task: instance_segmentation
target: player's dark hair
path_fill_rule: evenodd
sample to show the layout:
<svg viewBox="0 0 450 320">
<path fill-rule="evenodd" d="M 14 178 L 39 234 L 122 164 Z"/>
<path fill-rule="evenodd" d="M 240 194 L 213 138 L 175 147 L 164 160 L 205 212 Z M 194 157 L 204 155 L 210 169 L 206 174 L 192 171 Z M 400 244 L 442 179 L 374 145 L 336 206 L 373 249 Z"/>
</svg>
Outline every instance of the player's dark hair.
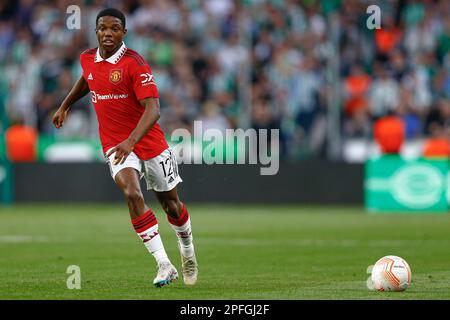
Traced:
<svg viewBox="0 0 450 320">
<path fill-rule="evenodd" d="M 99 18 L 103 17 L 104 16 L 110 16 L 115 17 L 121 20 L 124 29 L 125 28 L 126 22 L 126 20 L 124 15 L 120 10 L 113 8 L 106 8 L 99 12 L 96 18 L 96 26 L 98 23 Z"/>
</svg>

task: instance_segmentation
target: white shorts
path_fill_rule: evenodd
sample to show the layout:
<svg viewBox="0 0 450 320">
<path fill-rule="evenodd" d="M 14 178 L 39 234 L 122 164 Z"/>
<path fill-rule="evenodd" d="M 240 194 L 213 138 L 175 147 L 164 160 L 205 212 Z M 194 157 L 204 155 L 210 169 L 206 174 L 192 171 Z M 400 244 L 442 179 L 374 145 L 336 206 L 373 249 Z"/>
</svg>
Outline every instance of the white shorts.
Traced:
<svg viewBox="0 0 450 320">
<path fill-rule="evenodd" d="M 118 172 L 125 168 L 130 167 L 136 169 L 139 173 L 141 178 L 144 177 L 146 181 L 147 190 L 153 190 L 158 192 L 171 191 L 182 180 L 178 173 L 178 168 L 174 153 L 170 148 L 168 148 L 157 156 L 151 159 L 145 161 L 140 159 L 134 152 L 131 152 L 123 164 L 114 165 L 113 161 L 115 153 L 111 154 L 109 158 L 105 158 L 109 166 L 111 175 L 114 180 Z"/>
</svg>

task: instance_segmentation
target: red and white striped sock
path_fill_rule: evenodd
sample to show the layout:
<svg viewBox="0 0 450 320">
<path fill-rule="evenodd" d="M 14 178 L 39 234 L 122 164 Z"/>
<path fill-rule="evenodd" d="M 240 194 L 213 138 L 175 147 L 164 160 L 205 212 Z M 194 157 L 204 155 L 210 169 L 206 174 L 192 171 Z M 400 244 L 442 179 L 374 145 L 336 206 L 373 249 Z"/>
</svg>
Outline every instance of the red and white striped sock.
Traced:
<svg viewBox="0 0 450 320">
<path fill-rule="evenodd" d="M 150 208 L 145 214 L 135 219 L 132 219 L 132 223 L 135 230 L 138 235 L 142 240 L 144 244 L 148 250 L 154 257 L 158 264 L 162 262 L 169 261 L 168 257 L 165 250 L 160 236 L 158 230 L 158 225 L 157 220 Z"/>
<path fill-rule="evenodd" d="M 178 219 L 173 218 L 168 215 L 167 217 L 170 224 L 173 229 L 176 233 L 180 244 L 180 248 L 184 256 L 192 256 L 194 253 L 193 239 L 191 225 L 191 221 L 187 210 L 185 204 L 183 204 L 182 212 Z"/>
</svg>

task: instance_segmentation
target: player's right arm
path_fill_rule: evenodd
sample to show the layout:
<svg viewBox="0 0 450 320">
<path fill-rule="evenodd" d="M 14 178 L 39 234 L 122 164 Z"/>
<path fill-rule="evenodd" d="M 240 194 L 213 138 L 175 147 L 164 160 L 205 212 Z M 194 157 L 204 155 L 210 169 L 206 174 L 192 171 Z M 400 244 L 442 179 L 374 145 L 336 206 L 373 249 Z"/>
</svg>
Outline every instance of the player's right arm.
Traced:
<svg viewBox="0 0 450 320">
<path fill-rule="evenodd" d="M 81 76 L 79 80 L 75 84 L 67 96 L 61 104 L 61 105 L 55 113 L 52 120 L 55 127 L 59 129 L 63 124 L 70 108 L 74 103 L 86 95 L 90 91 L 87 83 L 85 79 Z"/>
</svg>

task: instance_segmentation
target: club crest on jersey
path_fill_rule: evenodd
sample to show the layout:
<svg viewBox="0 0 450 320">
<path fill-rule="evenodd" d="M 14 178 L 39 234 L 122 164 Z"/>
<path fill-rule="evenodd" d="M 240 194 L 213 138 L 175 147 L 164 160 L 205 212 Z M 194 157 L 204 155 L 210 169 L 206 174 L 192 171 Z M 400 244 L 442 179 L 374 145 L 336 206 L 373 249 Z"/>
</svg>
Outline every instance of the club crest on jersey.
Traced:
<svg viewBox="0 0 450 320">
<path fill-rule="evenodd" d="M 110 69 L 109 81 L 114 84 L 117 84 L 121 82 L 123 77 L 122 70 L 123 69 L 112 69 L 111 71 Z"/>
</svg>

